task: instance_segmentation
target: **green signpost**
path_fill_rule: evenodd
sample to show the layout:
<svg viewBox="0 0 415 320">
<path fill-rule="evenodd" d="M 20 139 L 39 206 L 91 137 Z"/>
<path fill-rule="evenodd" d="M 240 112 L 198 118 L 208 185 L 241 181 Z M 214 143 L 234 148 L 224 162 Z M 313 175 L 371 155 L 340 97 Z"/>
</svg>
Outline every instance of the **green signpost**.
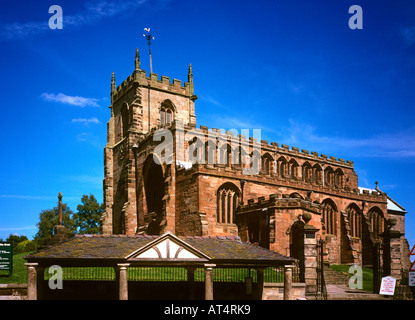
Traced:
<svg viewBox="0 0 415 320">
<path fill-rule="evenodd" d="M 12 244 L 10 243 L 4 242 L 0 242 L 0 270 L 8 270 L 9 272 L 9 276 L 13 275 L 12 274 L 13 266 L 13 261 Z"/>
</svg>

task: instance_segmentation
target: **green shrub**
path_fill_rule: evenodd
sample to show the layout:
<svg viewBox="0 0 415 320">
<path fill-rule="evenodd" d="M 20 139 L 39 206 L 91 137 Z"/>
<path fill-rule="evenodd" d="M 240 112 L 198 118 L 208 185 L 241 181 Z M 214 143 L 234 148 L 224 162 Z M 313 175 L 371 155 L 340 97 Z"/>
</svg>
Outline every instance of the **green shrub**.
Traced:
<svg viewBox="0 0 415 320">
<path fill-rule="evenodd" d="M 37 250 L 35 242 L 30 240 L 25 240 L 21 242 L 14 248 L 13 253 L 16 254 L 35 251 Z"/>
</svg>

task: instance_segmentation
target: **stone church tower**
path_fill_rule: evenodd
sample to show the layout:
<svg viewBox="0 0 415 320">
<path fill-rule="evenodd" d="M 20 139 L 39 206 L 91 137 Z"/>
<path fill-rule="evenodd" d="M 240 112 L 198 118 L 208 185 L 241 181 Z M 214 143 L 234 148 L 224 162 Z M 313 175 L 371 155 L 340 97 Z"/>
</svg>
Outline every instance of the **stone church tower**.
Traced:
<svg viewBox="0 0 415 320">
<path fill-rule="evenodd" d="M 144 181 L 136 181 L 142 177 L 142 172 L 136 172 L 137 167 L 142 169 L 143 163 L 137 163 L 142 157 L 147 155 L 150 150 L 139 148 L 137 143 L 145 138 L 151 132 L 158 128 L 169 125 L 177 120 L 191 127 L 195 127 L 196 121 L 194 102 L 197 98 L 194 94 L 192 69 L 189 65 L 188 80 L 183 86 L 180 80 L 174 79 L 171 83 L 169 77 L 162 76 L 160 81 L 157 74 L 151 73 L 150 77 L 146 77 L 146 71 L 140 69 L 140 56 L 137 48 L 135 59 L 135 69 L 131 75 L 116 88 L 114 72 L 112 76 L 111 85 L 111 117 L 107 125 L 107 144 L 104 150 L 104 165 L 105 169 L 104 188 L 104 200 L 105 210 L 102 220 L 102 230 L 104 234 L 135 234 L 139 226 L 144 224 L 144 212 L 148 213 L 160 211 L 161 199 L 143 199 L 143 195 L 137 193 L 138 182 L 143 185 Z M 146 167 L 145 179 L 147 195 L 157 193 L 158 187 L 154 184 L 165 182 L 161 176 L 161 172 L 156 169 Z M 162 197 L 160 192 L 153 197 Z M 173 226 L 167 230 L 174 231 Z M 140 208 L 139 201 L 142 205 Z"/>
</svg>

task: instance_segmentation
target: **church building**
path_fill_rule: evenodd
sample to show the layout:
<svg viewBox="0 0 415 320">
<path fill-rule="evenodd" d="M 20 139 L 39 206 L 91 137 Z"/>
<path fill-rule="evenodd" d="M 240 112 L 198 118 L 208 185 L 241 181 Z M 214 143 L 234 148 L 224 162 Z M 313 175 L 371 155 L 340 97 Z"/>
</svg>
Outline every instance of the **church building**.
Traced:
<svg viewBox="0 0 415 320">
<path fill-rule="evenodd" d="M 373 265 L 375 250 L 387 229 L 395 232 L 400 257 L 397 268 L 405 269 L 408 243 L 404 236 L 406 211 L 377 187 L 370 189 L 359 188 L 353 161 L 250 137 L 234 130 L 226 131 L 202 126 L 196 127 L 195 94 L 192 69 L 189 65 L 187 82 L 151 73 L 149 77 L 140 66 L 140 57 L 137 49 L 134 72 L 117 87 L 113 72 L 111 84 L 111 115 L 107 125 L 107 143 L 104 149 L 104 213 L 102 219 L 102 233 L 132 235 L 138 234 L 159 235 L 170 232 L 178 236 L 238 236 L 243 240 L 300 260 L 304 250 L 304 227 L 306 223 L 317 229 L 317 237 L 324 241 L 324 259 L 331 264 L 348 264 Z"/>
</svg>

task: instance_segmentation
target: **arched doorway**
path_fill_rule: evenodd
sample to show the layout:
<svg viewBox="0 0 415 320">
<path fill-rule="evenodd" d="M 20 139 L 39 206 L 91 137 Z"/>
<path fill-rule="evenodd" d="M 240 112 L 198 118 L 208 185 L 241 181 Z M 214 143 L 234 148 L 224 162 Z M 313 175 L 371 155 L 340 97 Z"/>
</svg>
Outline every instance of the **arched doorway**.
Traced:
<svg viewBox="0 0 415 320">
<path fill-rule="evenodd" d="M 146 160 L 143 167 L 143 175 L 145 196 L 146 200 L 147 210 L 146 214 L 151 216 L 152 219 L 148 226 L 147 234 L 152 234 L 156 235 L 160 232 L 159 228 L 159 224 L 162 219 L 163 215 L 164 180 L 162 166 L 155 162 L 153 158 L 153 155 L 149 155 Z"/>
<path fill-rule="evenodd" d="M 298 260 L 300 269 L 300 282 L 304 282 L 305 276 L 305 268 L 304 245 L 304 223 L 301 221 L 297 221 L 291 226 L 290 235 L 290 256 Z"/>
</svg>

